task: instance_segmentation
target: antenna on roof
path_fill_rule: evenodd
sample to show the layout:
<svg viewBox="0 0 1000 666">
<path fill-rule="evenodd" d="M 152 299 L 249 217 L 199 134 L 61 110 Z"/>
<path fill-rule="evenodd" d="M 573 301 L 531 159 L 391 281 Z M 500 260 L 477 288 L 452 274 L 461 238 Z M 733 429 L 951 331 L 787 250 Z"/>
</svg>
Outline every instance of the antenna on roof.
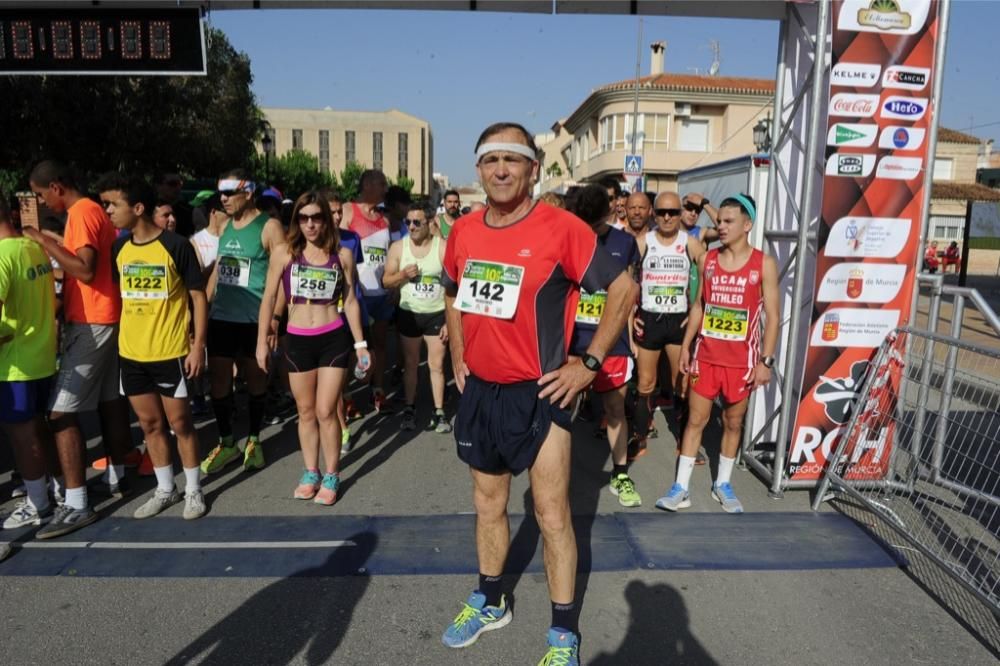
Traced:
<svg viewBox="0 0 1000 666">
<path fill-rule="evenodd" d="M 721 64 L 721 47 L 718 40 L 712 39 L 709 43 L 713 53 L 713 61 L 708 72 L 709 76 L 716 76 L 719 72 Z"/>
</svg>

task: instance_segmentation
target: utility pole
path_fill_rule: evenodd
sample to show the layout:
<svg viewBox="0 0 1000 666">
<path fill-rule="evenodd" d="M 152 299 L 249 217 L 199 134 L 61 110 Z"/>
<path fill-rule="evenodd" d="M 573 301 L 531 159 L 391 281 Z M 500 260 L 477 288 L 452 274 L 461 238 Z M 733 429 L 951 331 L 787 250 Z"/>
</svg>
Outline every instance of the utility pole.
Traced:
<svg viewBox="0 0 1000 666">
<path fill-rule="evenodd" d="M 634 108 L 632 120 L 632 129 L 631 154 L 636 156 L 637 152 L 638 120 L 639 90 L 640 84 L 640 74 L 642 51 L 642 19 L 640 16 L 638 26 L 637 49 L 634 96 Z"/>
</svg>

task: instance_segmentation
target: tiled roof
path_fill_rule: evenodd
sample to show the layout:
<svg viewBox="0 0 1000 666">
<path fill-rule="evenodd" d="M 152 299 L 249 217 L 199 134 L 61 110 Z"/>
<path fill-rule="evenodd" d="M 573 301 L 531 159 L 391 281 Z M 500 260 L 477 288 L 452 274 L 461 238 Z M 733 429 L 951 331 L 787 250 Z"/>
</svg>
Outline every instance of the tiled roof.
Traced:
<svg viewBox="0 0 1000 666">
<path fill-rule="evenodd" d="M 934 181 L 932 185 L 932 199 L 987 201 L 1000 201 L 1000 190 L 993 189 L 978 183 L 964 183 L 952 181 Z"/>
<path fill-rule="evenodd" d="M 767 79 L 717 76 L 709 76 L 667 73 L 639 77 L 640 87 L 648 89 L 653 88 L 687 92 L 715 92 L 751 94 L 758 93 L 768 93 L 773 94 L 775 90 L 775 81 Z M 601 86 L 598 90 L 603 91 L 630 89 L 635 85 L 635 78 Z"/>
<path fill-rule="evenodd" d="M 938 141 L 951 143 L 980 144 L 982 140 L 974 136 L 939 126 L 938 131 Z"/>
</svg>

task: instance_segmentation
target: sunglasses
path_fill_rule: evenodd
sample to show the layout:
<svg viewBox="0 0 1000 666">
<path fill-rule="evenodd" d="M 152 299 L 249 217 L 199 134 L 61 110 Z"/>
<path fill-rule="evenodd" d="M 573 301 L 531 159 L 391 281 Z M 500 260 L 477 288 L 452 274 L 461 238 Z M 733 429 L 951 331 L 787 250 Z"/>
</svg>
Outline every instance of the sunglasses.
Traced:
<svg viewBox="0 0 1000 666">
<path fill-rule="evenodd" d="M 325 221 L 322 213 L 310 214 L 300 213 L 297 214 L 297 220 L 299 224 L 303 224 L 307 223 L 311 221 L 318 223 L 324 223 Z"/>
<path fill-rule="evenodd" d="M 244 190 L 220 190 L 219 192 L 220 196 L 231 197 L 244 193 Z"/>
<path fill-rule="evenodd" d="M 670 217 L 679 216 L 681 213 L 681 209 L 677 208 L 659 208 L 655 209 L 655 215 L 662 217 Z"/>
<path fill-rule="evenodd" d="M 684 204 L 684 209 L 691 212 L 700 212 L 702 208 L 700 205 L 689 202 Z"/>
<path fill-rule="evenodd" d="M 424 222 L 414 219 L 407 219 L 406 224 L 411 227 L 418 227 L 423 226 Z"/>
</svg>

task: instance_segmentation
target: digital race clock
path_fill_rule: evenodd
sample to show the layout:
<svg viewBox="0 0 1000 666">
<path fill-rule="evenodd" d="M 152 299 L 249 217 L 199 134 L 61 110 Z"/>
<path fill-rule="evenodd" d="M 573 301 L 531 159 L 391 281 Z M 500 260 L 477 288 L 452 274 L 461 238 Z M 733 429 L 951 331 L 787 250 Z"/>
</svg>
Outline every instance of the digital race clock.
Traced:
<svg viewBox="0 0 1000 666">
<path fill-rule="evenodd" d="M 27 75 L 110 75 L 206 75 L 206 52 L 201 10 L 196 8 L 122 9 L 100 8 L 76 9 L 0 9 L 0 74 Z"/>
</svg>

